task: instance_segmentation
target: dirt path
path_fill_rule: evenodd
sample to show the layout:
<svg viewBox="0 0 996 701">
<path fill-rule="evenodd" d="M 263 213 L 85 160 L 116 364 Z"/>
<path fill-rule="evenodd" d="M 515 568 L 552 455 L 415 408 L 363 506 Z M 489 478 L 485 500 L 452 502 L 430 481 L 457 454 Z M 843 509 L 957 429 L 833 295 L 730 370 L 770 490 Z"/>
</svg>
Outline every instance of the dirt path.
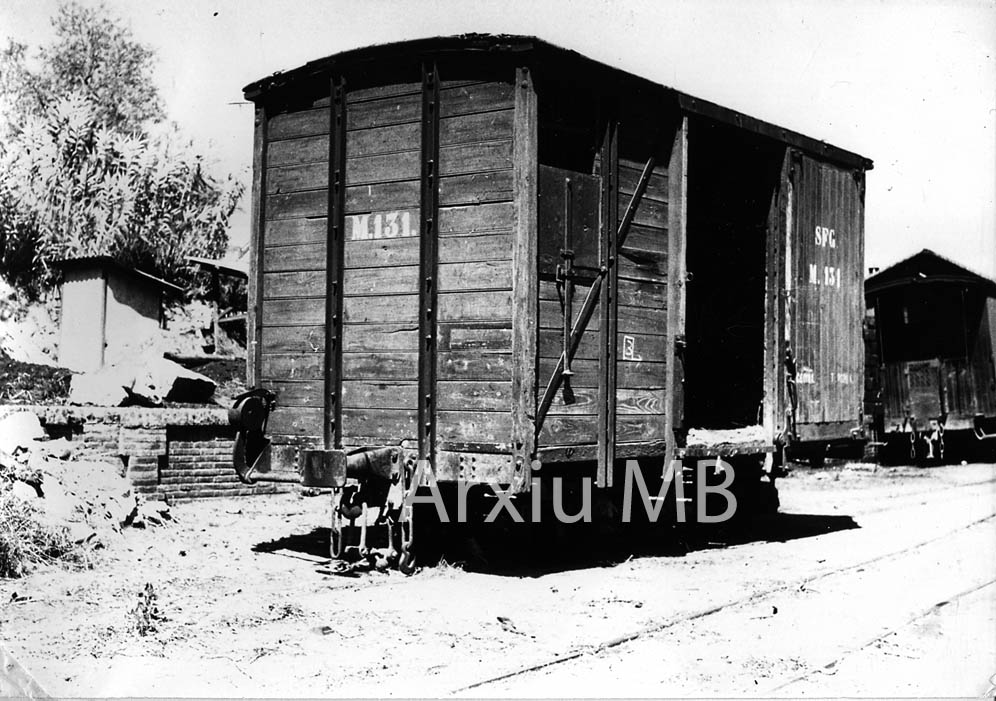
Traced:
<svg viewBox="0 0 996 701">
<path fill-rule="evenodd" d="M 922 688 L 978 695 L 996 668 L 996 658 L 976 620 L 994 621 L 993 588 L 985 583 L 996 571 L 996 465 L 974 465 L 926 470 L 798 472 L 780 484 L 784 515 L 759 527 L 735 547 L 699 549 L 684 556 L 644 555 L 627 560 L 623 548 L 610 563 L 586 554 L 584 542 L 563 567 L 530 576 L 466 572 L 450 566 L 424 570 L 410 579 L 395 573 L 346 578 L 331 575 L 326 559 L 328 498 L 271 497 L 176 506 L 177 527 L 126 533 L 97 570 L 77 573 L 39 572 L 26 580 L 0 583 L 3 640 L 46 690 L 57 695 L 228 696 L 409 695 L 744 695 L 890 694 Z M 130 612 L 145 582 L 153 582 L 165 620 L 144 639 L 129 631 Z M 897 691 L 869 683 L 868 667 L 886 669 L 882 659 L 893 663 Z M 956 656 L 950 641 L 972 639 L 976 643 Z M 944 669 L 917 661 L 961 659 Z M 933 606 L 975 586 L 946 607 Z M 895 645 L 906 657 L 888 657 Z M 963 686 L 939 686 L 945 677 Z"/>
</svg>

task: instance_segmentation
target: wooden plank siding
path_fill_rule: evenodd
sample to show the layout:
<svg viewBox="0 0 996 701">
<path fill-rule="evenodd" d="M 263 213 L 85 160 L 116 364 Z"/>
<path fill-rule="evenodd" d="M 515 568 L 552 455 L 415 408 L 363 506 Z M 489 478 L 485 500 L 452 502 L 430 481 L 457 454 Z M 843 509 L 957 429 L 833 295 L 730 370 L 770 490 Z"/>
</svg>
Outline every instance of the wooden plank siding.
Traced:
<svg viewBox="0 0 996 701">
<path fill-rule="evenodd" d="M 414 83 L 352 91 L 347 96 L 342 360 L 343 441 L 349 445 L 375 439 L 392 443 L 416 439 L 418 352 L 421 86 Z M 511 320 L 513 200 L 512 160 L 513 85 L 509 82 L 442 82 L 440 94 L 438 322 L 439 326 L 437 437 L 443 443 L 508 443 L 511 430 Z M 279 392 L 279 408 L 274 415 L 276 428 L 298 435 L 319 431 L 306 426 L 322 407 L 321 360 L 324 350 L 324 301 L 328 195 L 329 109 L 320 99 L 305 109 L 274 115 L 270 120 L 265 182 L 266 242 L 263 252 L 262 365 L 265 384 Z M 474 419 L 479 411 L 495 413 Z"/>
<path fill-rule="evenodd" d="M 508 447 L 512 432 L 512 234 L 514 226 L 512 152 L 515 97 L 512 82 L 488 82 L 451 87 L 445 80 L 440 89 L 440 152 L 437 388 L 436 438 L 439 448 L 462 444 L 493 444 Z"/>
<path fill-rule="evenodd" d="M 664 349 L 667 333 L 667 296 L 669 171 L 667 162 L 658 163 L 651 174 L 645 191 L 636 209 L 630 231 L 619 253 L 617 292 L 616 353 L 617 375 L 615 431 L 617 443 L 666 439 L 669 434 L 665 414 L 664 393 L 667 367 Z M 618 222 L 622 221 L 646 162 L 620 156 L 618 166 Z"/>
<path fill-rule="evenodd" d="M 322 443 L 324 396 L 323 364 L 325 340 L 326 247 L 327 225 L 325 217 L 289 217 L 279 209 L 271 213 L 266 207 L 277 203 L 268 195 L 275 190 L 286 194 L 309 191 L 327 201 L 328 133 L 329 109 L 327 101 L 324 108 L 304 111 L 324 113 L 326 126 L 320 154 L 305 148 L 311 131 L 307 123 L 297 119 L 294 111 L 273 114 L 267 121 L 267 144 L 265 160 L 258 165 L 263 187 L 257 195 L 266 215 L 263 222 L 264 238 L 260 264 L 261 307 L 256 319 L 260 329 L 260 384 L 277 393 L 277 404 L 268 421 L 268 429 L 274 444 L 303 442 L 316 446 Z M 320 185 L 300 179 L 282 183 L 280 163 L 311 155 L 325 172 Z"/>
<path fill-rule="evenodd" d="M 664 394 L 666 363 L 665 344 L 667 330 L 668 168 L 666 163 L 655 168 L 634 217 L 630 232 L 620 250 L 616 298 L 616 442 L 660 440 L 665 437 L 665 409 Z M 551 406 L 539 438 L 540 447 L 593 444 L 597 441 L 598 413 L 600 314 L 596 312 L 590 320 L 572 364 L 571 386 L 576 402 L 565 405 L 563 390 L 558 392 Z M 563 292 L 553 280 L 543 279 L 538 282 L 539 315 L 538 334 L 539 380 L 542 387 L 551 375 L 563 350 Z M 645 163 L 619 158 L 618 216 L 621 221 L 642 172 Z M 591 286 L 580 279 L 575 282 L 572 303 L 575 322 Z M 561 242 L 546 241 L 544 250 L 560 250 Z M 553 236 L 558 227 L 553 226 L 546 235 Z"/>
<path fill-rule="evenodd" d="M 796 424 L 810 424 L 850 422 L 857 427 L 862 400 L 864 351 L 861 331 L 864 312 L 863 287 L 863 196 L 860 185 L 852 172 L 800 155 L 795 167 L 793 191 L 795 195 L 794 211 L 796 296 L 794 313 L 795 325 L 794 353 L 796 358 L 798 402 Z"/>
<path fill-rule="evenodd" d="M 418 403 L 419 227 L 421 147 L 422 87 L 415 84 L 396 86 L 396 90 L 370 93 L 348 107 L 346 161 L 346 231 L 343 270 L 343 341 L 342 372 L 343 442 L 347 445 L 379 442 L 397 444 L 405 440 L 417 440 Z M 400 257 L 395 249 L 404 250 Z"/>
</svg>

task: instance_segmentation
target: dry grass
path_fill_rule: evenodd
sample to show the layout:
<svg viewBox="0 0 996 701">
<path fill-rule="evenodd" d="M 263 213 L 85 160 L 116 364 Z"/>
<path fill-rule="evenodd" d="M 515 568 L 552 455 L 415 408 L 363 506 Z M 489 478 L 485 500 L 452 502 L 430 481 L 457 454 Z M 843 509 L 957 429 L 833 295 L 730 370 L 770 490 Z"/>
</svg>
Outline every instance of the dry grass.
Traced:
<svg viewBox="0 0 996 701">
<path fill-rule="evenodd" d="M 89 568 L 94 560 L 91 546 L 73 542 L 66 527 L 46 524 L 42 513 L 36 506 L 17 497 L 7 488 L 0 488 L 0 577 L 13 578 L 24 576 L 39 565 L 56 563 L 74 568 Z"/>
<path fill-rule="evenodd" d="M 63 404 L 68 396 L 72 373 L 69 369 L 18 361 L 13 359 L 0 349 L 0 401 L 6 404 Z"/>
</svg>

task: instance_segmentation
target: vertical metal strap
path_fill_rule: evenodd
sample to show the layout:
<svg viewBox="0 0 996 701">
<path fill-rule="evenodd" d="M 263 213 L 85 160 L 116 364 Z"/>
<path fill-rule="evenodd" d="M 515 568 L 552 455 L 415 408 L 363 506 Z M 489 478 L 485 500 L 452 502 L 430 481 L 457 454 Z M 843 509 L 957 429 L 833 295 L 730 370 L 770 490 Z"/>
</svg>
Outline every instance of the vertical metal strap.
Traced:
<svg viewBox="0 0 996 701">
<path fill-rule="evenodd" d="M 422 65 L 422 108 L 420 261 L 419 334 L 419 380 L 418 429 L 419 458 L 434 464 L 434 453 L 436 426 L 436 387 L 437 283 L 438 243 L 437 238 L 438 196 L 439 85 L 437 65 L 433 62 Z"/>
<path fill-rule="evenodd" d="M 600 293 L 600 343 L 598 447 L 598 463 L 596 483 L 599 487 L 611 486 L 615 454 L 616 392 L 616 321 L 617 307 L 616 300 L 617 280 L 616 259 L 618 215 L 617 189 L 618 141 L 618 123 L 614 114 L 610 112 L 600 153 L 601 179 L 601 200 L 600 265 L 606 272 L 606 278 Z"/>
<path fill-rule="evenodd" d="M 343 297 L 342 293 L 345 220 L 346 105 L 344 79 L 340 76 L 332 76 L 331 84 L 328 197 L 326 271 L 326 298 L 324 376 L 324 444 L 326 448 L 341 448 L 342 427 L 341 422 L 342 350 L 341 346 Z"/>
</svg>

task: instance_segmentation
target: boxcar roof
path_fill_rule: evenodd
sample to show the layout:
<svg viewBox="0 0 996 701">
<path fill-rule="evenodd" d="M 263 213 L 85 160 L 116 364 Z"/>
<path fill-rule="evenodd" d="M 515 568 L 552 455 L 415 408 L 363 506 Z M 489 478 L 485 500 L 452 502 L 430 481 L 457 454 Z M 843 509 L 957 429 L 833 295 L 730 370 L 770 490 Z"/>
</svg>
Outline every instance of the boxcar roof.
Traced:
<svg viewBox="0 0 996 701">
<path fill-rule="evenodd" d="M 955 283 L 978 288 L 984 291 L 987 295 L 996 297 L 996 281 L 967 269 L 928 249 L 923 250 L 891 266 L 867 279 L 865 283 L 866 298 L 875 295 L 883 290 L 917 284 L 941 283 Z"/>
<path fill-rule="evenodd" d="M 329 73 L 337 68 L 396 57 L 421 54 L 438 56 L 447 54 L 474 53 L 485 55 L 508 54 L 532 55 L 543 60 L 550 59 L 577 64 L 578 68 L 596 73 L 608 72 L 617 77 L 626 76 L 671 94 L 683 110 L 754 132 L 850 168 L 871 170 L 874 162 L 867 158 L 824 142 L 678 91 L 590 59 L 574 51 L 558 47 L 535 37 L 514 35 L 466 34 L 455 36 L 420 39 L 365 47 L 343 52 L 310 62 L 289 71 L 276 73 L 246 86 L 244 90 L 246 98 L 255 101 L 272 90 L 287 87 L 298 81 L 312 79 Z"/>
</svg>

